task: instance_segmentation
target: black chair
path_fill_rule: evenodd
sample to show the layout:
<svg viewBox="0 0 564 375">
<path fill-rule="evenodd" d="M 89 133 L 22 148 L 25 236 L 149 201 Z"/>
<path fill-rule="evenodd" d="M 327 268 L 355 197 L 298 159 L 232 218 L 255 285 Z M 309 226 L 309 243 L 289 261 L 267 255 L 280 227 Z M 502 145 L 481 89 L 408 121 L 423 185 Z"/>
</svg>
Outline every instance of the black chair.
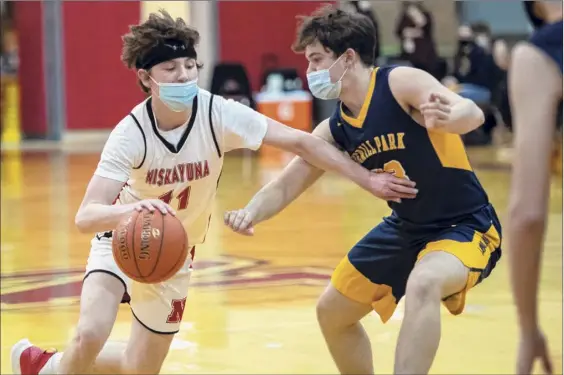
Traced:
<svg viewBox="0 0 564 375">
<path fill-rule="evenodd" d="M 211 93 L 222 96 L 228 99 L 232 99 L 242 103 L 256 110 L 256 104 L 253 97 L 250 81 L 248 77 L 247 71 L 243 65 L 239 63 L 218 63 L 214 68 L 212 78 L 211 89 Z"/>
</svg>

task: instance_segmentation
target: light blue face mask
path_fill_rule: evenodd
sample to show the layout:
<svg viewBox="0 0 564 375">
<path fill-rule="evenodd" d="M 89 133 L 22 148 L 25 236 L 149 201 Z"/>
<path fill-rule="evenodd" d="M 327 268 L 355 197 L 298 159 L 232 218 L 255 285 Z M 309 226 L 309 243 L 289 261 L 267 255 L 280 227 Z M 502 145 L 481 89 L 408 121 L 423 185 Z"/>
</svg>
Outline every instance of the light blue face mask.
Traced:
<svg viewBox="0 0 564 375">
<path fill-rule="evenodd" d="M 159 97 L 168 108 L 175 112 L 181 112 L 191 109 L 194 97 L 197 95 L 199 88 L 197 84 L 197 79 L 183 83 L 158 83 L 151 77 L 155 83 L 159 86 Z"/>
<path fill-rule="evenodd" d="M 340 59 L 344 55 L 341 55 L 329 68 L 312 72 L 307 74 L 308 86 L 313 96 L 319 99 L 328 100 L 336 99 L 339 97 L 341 90 L 341 81 L 348 69 L 347 67 L 337 82 L 333 83 L 330 76 L 330 70 Z"/>
</svg>

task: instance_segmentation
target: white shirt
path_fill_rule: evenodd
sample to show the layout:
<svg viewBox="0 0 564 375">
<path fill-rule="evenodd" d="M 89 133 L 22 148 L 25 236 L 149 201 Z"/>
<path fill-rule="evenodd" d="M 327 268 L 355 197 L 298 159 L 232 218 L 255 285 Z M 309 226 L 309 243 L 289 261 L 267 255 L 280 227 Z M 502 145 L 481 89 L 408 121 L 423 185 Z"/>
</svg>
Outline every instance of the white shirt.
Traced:
<svg viewBox="0 0 564 375">
<path fill-rule="evenodd" d="M 267 130 L 266 117 L 248 107 L 237 102 L 214 95 L 211 112 L 212 124 L 210 124 L 210 100 L 212 96 L 208 91 L 200 89 L 192 110 L 192 115 L 187 124 L 167 132 L 158 129 L 151 107 L 151 97 L 137 105 L 131 112 L 135 119 L 130 115 L 126 116 L 112 131 L 105 145 L 95 175 L 123 182 L 124 186 L 115 204 L 127 204 L 146 199 L 162 199 L 177 211 L 177 217 L 182 221 L 187 232 L 190 247 L 203 242 L 207 231 L 223 163 L 223 156 L 225 152 L 240 148 L 259 149 Z"/>
</svg>

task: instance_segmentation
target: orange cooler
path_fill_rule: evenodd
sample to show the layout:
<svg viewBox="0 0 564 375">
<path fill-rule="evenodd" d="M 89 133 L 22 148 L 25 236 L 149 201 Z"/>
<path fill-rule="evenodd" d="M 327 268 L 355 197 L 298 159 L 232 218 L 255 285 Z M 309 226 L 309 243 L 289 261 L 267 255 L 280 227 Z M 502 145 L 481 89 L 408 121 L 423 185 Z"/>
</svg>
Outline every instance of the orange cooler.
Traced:
<svg viewBox="0 0 564 375">
<path fill-rule="evenodd" d="M 278 92 L 274 93 L 266 92 L 260 93 L 256 95 L 257 111 L 290 127 L 308 132 L 312 132 L 312 98 L 308 92 L 304 91 L 294 91 L 290 92 Z M 288 159 L 283 151 L 267 145 L 263 145 L 259 152 L 261 160 L 269 160 L 277 162 L 284 161 Z"/>
</svg>

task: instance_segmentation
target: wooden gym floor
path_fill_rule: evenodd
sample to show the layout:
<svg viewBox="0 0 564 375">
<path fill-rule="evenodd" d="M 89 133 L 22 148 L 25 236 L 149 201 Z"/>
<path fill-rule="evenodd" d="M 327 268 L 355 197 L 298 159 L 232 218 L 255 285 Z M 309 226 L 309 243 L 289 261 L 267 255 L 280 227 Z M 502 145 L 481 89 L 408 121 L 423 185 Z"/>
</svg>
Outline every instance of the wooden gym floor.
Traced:
<svg viewBox="0 0 564 375">
<path fill-rule="evenodd" d="M 259 187 L 277 173 L 280 165 L 258 158 L 247 161 L 240 157 L 230 157 L 226 162 L 207 244 L 197 248 L 196 265 L 181 331 L 175 339 L 162 373 L 239 373 L 318 374 L 337 373 L 326 348 L 315 319 L 315 304 L 333 269 L 351 246 L 390 211 L 383 202 L 372 198 L 351 183 L 332 175 L 326 176 L 279 216 L 257 228 L 255 238 L 240 237 L 223 227 L 222 218 L 224 210 L 242 207 Z M 91 236 L 79 234 L 73 224 L 75 213 L 98 159 L 98 154 L 50 152 L 3 153 L 1 169 L 1 374 L 11 373 L 9 353 L 12 344 L 24 336 L 42 346 L 64 349 L 78 317 L 78 297 Z M 446 374 L 512 374 L 516 342 L 516 321 L 508 284 L 507 261 L 505 256 L 491 277 L 469 294 L 465 314 L 453 318 L 443 309 L 443 338 L 432 372 Z M 548 336 L 556 370 L 562 367 L 562 186 L 554 179 L 541 289 L 541 319 Z M 509 169 L 495 162 L 495 151 L 487 150 L 469 150 L 476 170 L 503 222 L 507 205 Z M 376 372 L 392 373 L 395 344 L 401 320 L 403 302 L 391 321 L 383 326 L 374 314 L 365 318 L 364 323 L 372 340 Z M 111 338 L 125 341 L 129 331 L 130 311 L 124 305 Z"/>
</svg>

